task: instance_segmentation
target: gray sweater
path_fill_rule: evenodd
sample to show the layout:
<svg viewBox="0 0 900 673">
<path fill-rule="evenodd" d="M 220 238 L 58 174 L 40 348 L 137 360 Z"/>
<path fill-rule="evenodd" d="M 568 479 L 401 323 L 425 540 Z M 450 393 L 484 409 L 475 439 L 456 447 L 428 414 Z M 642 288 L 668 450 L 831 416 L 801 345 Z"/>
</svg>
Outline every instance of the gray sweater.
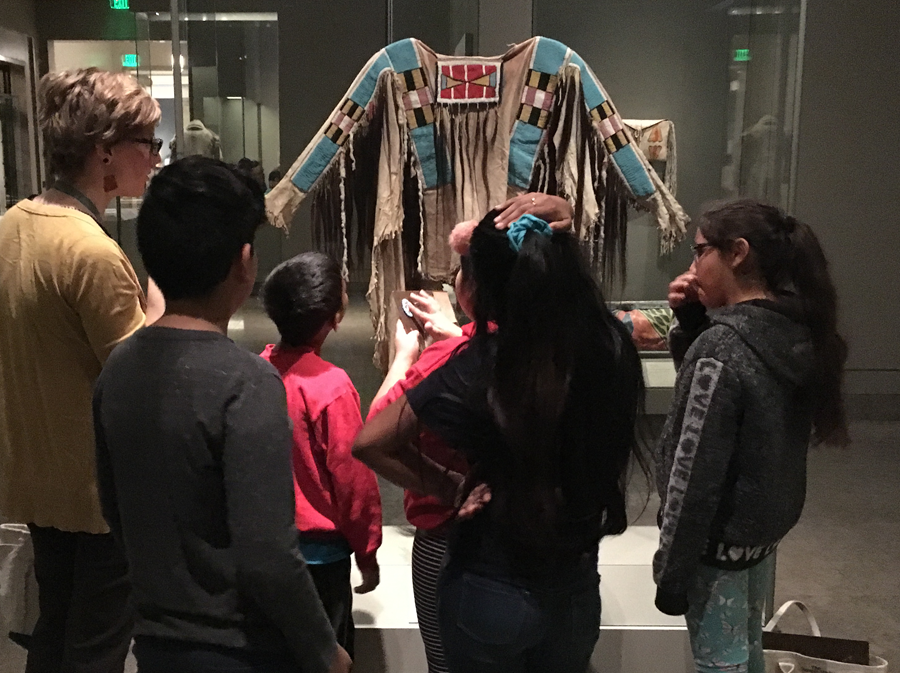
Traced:
<svg viewBox="0 0 900 673">
<path fill-rule="evenodd" d="M 218 333 L 151 326 L 139 331 L 112 351 L 93 394 L 99 492 L 105 518 L 127 555 L 138 617 L 135 634 L 238 649 L 294 659 L 302 673 L 323 673 L 329 669 L 336 649 L 336 639 L 298 546 L 291 461 L 291 435 L 282 380 L 273 366 Z"/>
<path fill-rule="evenodd" d="M 657 485 L 661 499 L 660 522 L 660 545 L 654 559 L 654 578 L 658 586 L 656 606 L 666 614 L 683 614 L 687 609 L 687 592 L 699 563 L 730 569 L 748 568 L 764 559 L 799 519 L 805 499 L 807 451 L 810 439 L 812 411 L 810 390 L 815 359 L 808 329 L 773 301 L 752 301 L 715 310 L 708 319 L 695 311 L 690 329 L 675 327 L 669 343 L 679 367 L 673 402 L 657 448 Z"/>
</svg>

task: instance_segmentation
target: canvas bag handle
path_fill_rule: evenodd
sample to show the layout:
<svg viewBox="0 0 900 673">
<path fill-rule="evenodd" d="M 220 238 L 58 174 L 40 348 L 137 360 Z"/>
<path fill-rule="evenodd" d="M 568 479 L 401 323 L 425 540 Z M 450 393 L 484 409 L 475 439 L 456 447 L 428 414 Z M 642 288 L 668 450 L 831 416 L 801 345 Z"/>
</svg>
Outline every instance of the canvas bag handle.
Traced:
<svg viewBox="0 0 900 673">
<path fill-rule="evenodd" d="M 802 601 L 792 600 L 784 603 L 772 617 L 768 623 L 763 627 L 763 631 L 770 632 L 774 631 L 780 619 L 790 607 L 795 606 L 801 610 L 807 619 L 813 636 L 817 637 L 821 637 L 821 632 L 816 620 L 808 608 Z"/>
</svg>

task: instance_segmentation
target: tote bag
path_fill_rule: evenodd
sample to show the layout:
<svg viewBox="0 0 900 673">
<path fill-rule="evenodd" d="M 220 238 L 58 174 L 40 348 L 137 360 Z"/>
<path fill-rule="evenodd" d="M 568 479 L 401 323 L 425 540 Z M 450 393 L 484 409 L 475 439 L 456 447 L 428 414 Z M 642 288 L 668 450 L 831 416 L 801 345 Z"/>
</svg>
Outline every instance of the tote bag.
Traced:
<svg viewBox="0 0 900 673">
<path fill-rule="evenodd" d="M 888 665 L 884 659 L 870 655 L 868 643 L 864 641 L 823 637 L 815 619 L 805 604 L 798 601 L 787 601 L 775 614 L 763 630 L 763 642 L 766 673 L 887 673 Z M 812 635 L 782 633 L 774 631 L 778 622 L 788 609 L 793 606 L 801 610 L 807 618 Z"/>
</svg>

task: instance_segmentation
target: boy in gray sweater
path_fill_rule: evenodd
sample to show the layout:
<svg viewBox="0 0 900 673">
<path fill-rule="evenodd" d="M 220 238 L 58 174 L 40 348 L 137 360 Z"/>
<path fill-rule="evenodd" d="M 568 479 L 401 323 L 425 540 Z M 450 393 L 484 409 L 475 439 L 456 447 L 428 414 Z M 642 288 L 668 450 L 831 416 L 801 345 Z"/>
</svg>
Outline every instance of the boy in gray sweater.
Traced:
<svg viewBox="0 0 900 673">
<path fill-rule="evenodd" d="M 229 319 L 251 293 L 258 265 L 252 247 L 256 227 L 265 220 L 262 190 L 253 180 L 219 161 L 191 156 L 164 168 L 150 185 L 138 218 L 138 243 L 144 264 L 166 298 L 166 313 L 156 324 L 141 330 L 113 351 L 98 381 L 94 397 L 98 479 L 104 515 L 128 556 L 137 620 L 134 651 L 141 673 L 167 673 L 242 670 L 264 673 L 332 673 L 349 671 L 350 659 L 338 645 L 298 546 L 294 518 L 290 433 L 281 378 L 272 366 L 234 344 L 226 335 Z"/>
</svg>

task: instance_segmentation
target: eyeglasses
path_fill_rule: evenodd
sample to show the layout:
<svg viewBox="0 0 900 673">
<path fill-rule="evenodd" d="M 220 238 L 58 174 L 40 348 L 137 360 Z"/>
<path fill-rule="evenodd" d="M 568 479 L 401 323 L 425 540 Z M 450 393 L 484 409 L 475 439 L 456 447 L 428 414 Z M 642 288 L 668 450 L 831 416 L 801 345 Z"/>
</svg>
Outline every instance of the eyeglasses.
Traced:
<svg viewBox="0 0 900 673">
<path fill-rule="evenodd" d="M 132 138 L 132 142 L 149 145 L 152 153 L 158 155 L 163 147 L 164 141 L 163 139 L 157 138 L 145 139 L 147 138 Z"/>
<path fill-rule="evenodd" d="M 693 251 L 693 255 L 695 260 L 700 258 L 705 252 L 708 248 L 715 247 L 709 243 L 696 243 L 691 246 Z"/>
</svg>

